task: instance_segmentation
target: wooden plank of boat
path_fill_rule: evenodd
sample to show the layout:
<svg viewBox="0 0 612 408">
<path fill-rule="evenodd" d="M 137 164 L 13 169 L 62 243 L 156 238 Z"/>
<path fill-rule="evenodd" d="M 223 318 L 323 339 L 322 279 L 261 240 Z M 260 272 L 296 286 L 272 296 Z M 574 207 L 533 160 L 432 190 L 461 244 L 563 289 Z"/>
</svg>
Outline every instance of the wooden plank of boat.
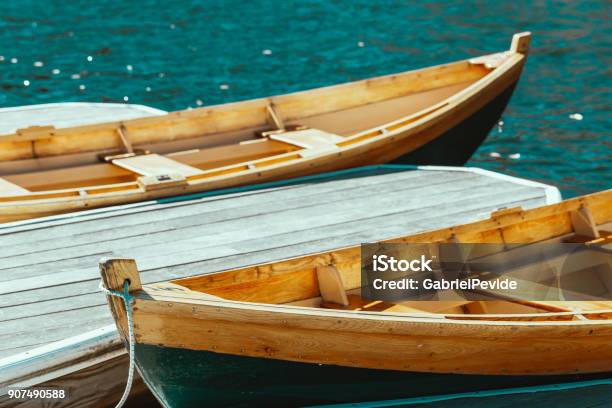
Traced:
<svg viewBox="0 0 612 408">
<path fill-rule="evenodd" d="M 238 186 L 392 161 L 413 164 L 462 165 L 467 161 L 497 121 L 509 99 L 525 64 L 530 38 L 529 32 L 514 35 L 511 49 L 493 58 L 469 60 L 303 92 L 172 113 L 166 115 L 70 128 L 45 128 L 0 136 L 0 173 L 6 180 L 33 192 L 22 196 L 0 196 L 0 223 L 42 216 Z M 122 154 L 138 154 L 146 151 L 162 156 L 171 156 L 173 161 L 193 168 L 183 181 L 175 180 L 165 183 L 139 182 L 133 173 L 117 167 L 121 163 L 137 171 L 138 156 L 113 165 L 98 160 Z M 146 173 L 158 172 L 148 166 Z M 270 136 L 261 140 L 262 133 Z"/>
<path fill-rule="evenodd" d="M 505 297 L 498 300 L 442 303 L 447 309 L 432 308 L 437 302 L 404 301 L 395 303 L 366 301 L 358 295 L 361 285 L 360 247 L 332 251 L 169 281 L 169 289 L 163 283 L 141 285 L 135 261 L 128 259 L 109 259 L 101 261 L 101 274 L 107 288 L 122 291 L 125 282 L 129 282 L 130 293 L 135 299 L 133 309 L 136 340 L 136 362 L 147 383 L 161 402 L 175 407 L 188 402 L 228 404 L 236 402 L 235 388 L 229 387 L 227 392 L 211 393 L 206 385 L 211 379 L 207 372 L 216 373 L 230 366 L 252 374 L 235 384 L 241 391 L 240 400 L 256 404 L 309 404 L 366 400 L 413 396 L 414 388 L 406 386 L 415 379 L 410 373 L 418 372 L 484 375 L 508 386 L 519 375 L 532 376 L 534 382 L 558 382 L 577 374 L 609 372 L 612 358 L 612 301 L 571 301 L 539 302 Z M 535 243 L 572 241 L 583 232 L 585 221 L 601 236 L 612 228 L 612 189 L 527 211 L 517 208 L 495 212 L 488 220 L 392 239 L 389 243 L 453 242 L 521 244 L 520 252 Z M 340 383 L 348 377 L 358 385 L 363 377 L 378 384 L 395 378 L 391 389 L 370 387 L 357 394 L 347 393 Z M 125 311 L 119 298 L 108 298 L 120 333 L 127 333 Z M 588 241 L 594 249 L 603 248 L 599 237 Z M 175 290 L 177 285 L 186 288 L 185 292 Z M 345 304 L 342 289 L 349 295 Z M 476 389 L 484 387 L 467 381 Z M 309 384 L 306 390 L 296 384 Z"/>
</svg>

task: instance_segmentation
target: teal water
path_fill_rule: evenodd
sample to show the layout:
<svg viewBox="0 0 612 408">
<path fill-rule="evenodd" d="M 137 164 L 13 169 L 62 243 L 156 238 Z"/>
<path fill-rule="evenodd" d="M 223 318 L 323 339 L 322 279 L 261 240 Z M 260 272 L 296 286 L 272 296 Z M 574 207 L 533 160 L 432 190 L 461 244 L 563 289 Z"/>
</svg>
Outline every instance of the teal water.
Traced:
<svg viewBox="0 0 612 408">
<path fill-rule="evenodd" d="M 612 28 L 609 21 L 610 3 L 605 1 L 520 1 L 434 2 L 353 0 L 349 1 L 235 1 L 157 0 L 117 1 L 2 0 L 0 8 L 0 107 L 40 103 L 75 101 L 141 103 L 168 110 L 221 103 L 317 87 L 441 63 L 508 48 L 512 33 L 529 29 L 534 35 L 533 49 L 520 85 L 503 117 L 503 125 L 494 130 L 469 164 L 558 185 L 566 198 L 612 187 L 612 147 L 610 105 L 612 77 L 610 73 Z"/>
</svg>

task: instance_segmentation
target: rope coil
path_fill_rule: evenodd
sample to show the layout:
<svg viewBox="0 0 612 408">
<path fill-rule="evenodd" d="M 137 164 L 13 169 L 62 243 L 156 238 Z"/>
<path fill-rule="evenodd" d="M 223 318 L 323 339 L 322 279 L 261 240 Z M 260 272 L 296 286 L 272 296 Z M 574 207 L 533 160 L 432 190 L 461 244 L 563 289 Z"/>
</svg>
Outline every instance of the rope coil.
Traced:
<svg viewBox="0 0 612 408">
<path fill-rule="evenodd" d="M 124 280 L 124 289 L 123 293 L 115 290 L 108 289 L 104 286 L 102 280 L 99 285 L 99 289 L 108 296 L 113 296 L 121 298 L 123 300 L 126 311 L 128 326 L 129 365 L 126 387 L 120 400 L 116 405 L 115 408 L 121 408 L 125 403 L 130 393 L 133 382 L 134 370 L 135 365 L 134 348 L 135 341 L 134 338 L 134 332 L 132 310 L 132 303 L 134 299 L 129 293 L 129 280 Z"/>
</svg>

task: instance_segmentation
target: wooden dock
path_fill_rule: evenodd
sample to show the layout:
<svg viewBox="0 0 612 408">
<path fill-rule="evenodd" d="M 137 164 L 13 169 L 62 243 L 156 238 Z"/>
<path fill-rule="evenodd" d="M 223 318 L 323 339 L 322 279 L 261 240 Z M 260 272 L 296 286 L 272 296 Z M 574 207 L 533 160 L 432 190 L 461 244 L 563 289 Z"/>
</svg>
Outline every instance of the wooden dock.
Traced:
<svg viewBox="0 0 612 408">
<path fill-rule="evenodd" d="M 99 290 L 98 260 L 103 257 L 131 257 L 137 260 L 143 284 L 266 262 L 488 218 L 491 211 L 507 207 L 531 208 L 560 201 L 559 191 L 554 187 L 472 168 L 409 167 L 388 165 L 363 168 L 262 186 L 241 188 L 196 196 L 161 200 L 0 225 L 0 396 L 3 386 L 11 384 L 57 384 L 70 387 L 74 398 L 70 406 L 102 406 L 120 396 L 126 375 L 125 353 L 118 339 L 104 296 Z M 0 406 L 8 402 L 0 397 Z M 141 383 L 135 391 L 143 391 Z"/>
</svg>

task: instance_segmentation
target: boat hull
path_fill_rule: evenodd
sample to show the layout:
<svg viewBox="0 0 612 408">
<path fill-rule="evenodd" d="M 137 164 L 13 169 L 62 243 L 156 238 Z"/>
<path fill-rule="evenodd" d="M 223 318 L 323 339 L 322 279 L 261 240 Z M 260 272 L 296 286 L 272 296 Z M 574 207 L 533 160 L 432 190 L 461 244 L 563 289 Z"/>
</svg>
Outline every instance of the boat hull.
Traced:
<svg viewBox="0 0 612 408">
<path fill-rule="evenodd" d="M 277 181 L 364 166 L 391 163 L 438 165 L 463 165 L 482 143 L 491 129 L 497 122 L 508 103 L 521 71 L 518 69 L 508 74 L 512 80 L 506 88 L 492 89 L 493 95 L 480 95 L 480 101 L 457 107 L 452 113 L 452 118 L 425 127 L 419 132 L 400 133 L 395 139 L 374 145 L 361 147 L 341 153 L 337 153 L 299 163 L 251 172 L 213 181 L 154 191 L 120 190 L 111 194 L 90 195 L 86 197 L 71 193 L 61 194 L 52 194 L 53 198 L 21 200 L 10 203 L 8 199 L 0 200 L 0 223 L 9 222 L 64 213 L 162 198 L 172 196 L 197 193 L 260 183 Z M 491 98 L 488 102 L 484 100 L 487 96 Z"/>
<path fill-rule="evenodd" d="M 471 116 L 425 145 L 391 162 L 394 163 L 404 164 L 427 165 L 460 166 L 466 163 L 485 140 L 492 129 L 499 121 L 513 94 L 516 84 L 514 83 Z"/>
<path fill-rule="evenodd" d="M 200 351 L 145 345 L 136 345 L 137 364 L 146 383 L 160 401 L 167 407 L 214 406 L 251 406 L 281 407 L 371 401 L 385 399 L 395 399 L 505 388 L 568 382 L 604 377 L 605 374 L 592 375 L 540 376 L 494 376 L 415 373 L 390 370 L 378 370 L 292 362 L 213 353 L 208 351 Z"/>
</svg>

